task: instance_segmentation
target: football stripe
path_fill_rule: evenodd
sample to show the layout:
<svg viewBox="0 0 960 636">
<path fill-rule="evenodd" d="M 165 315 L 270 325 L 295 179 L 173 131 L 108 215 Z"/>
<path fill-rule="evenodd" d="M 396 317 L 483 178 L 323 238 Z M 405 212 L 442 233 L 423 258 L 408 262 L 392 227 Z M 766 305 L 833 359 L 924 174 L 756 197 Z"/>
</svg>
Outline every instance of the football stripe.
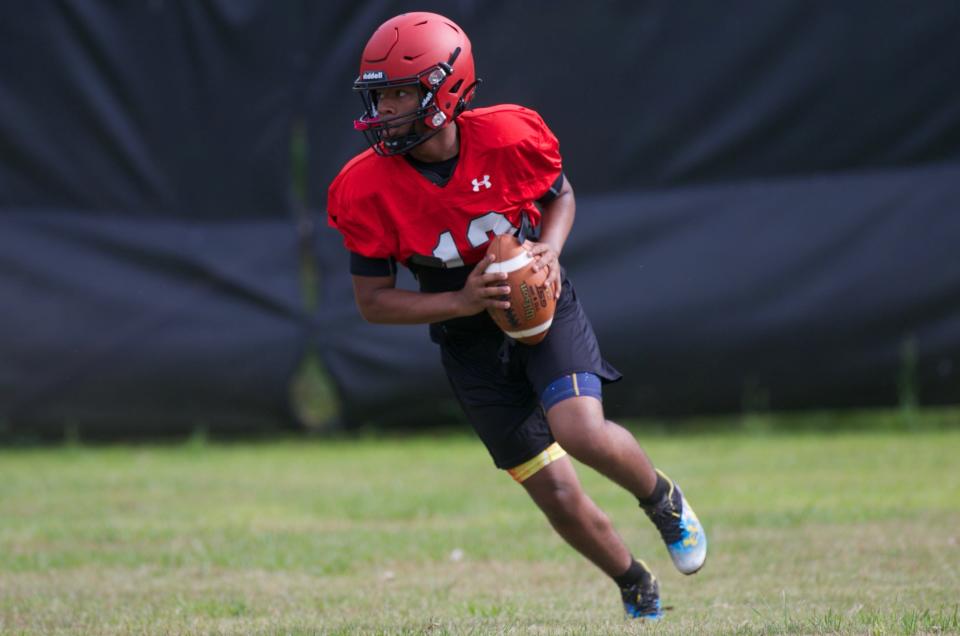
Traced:
<svg viewBox="0 0 960 636">
<path fill-rule="evenodd" d="M 485 273 L 498 273 L 502 272 L 509 273 L 516 271 L 524 267 L 533 260 L 525 250 L 523 252 L 507 260 L 500 263 L 492 263 L 485 271 Z"/>
<path fill-rule="evenodd" d="M 552 323 L 553 318 L 552 317 L 545 322 L 531 328 L 525 330 L 515 331 L 505 331 L 506 334 L 512 338 L 517 339 L 525 338 L 539 334 L 549 329 Z"/>
</svg>

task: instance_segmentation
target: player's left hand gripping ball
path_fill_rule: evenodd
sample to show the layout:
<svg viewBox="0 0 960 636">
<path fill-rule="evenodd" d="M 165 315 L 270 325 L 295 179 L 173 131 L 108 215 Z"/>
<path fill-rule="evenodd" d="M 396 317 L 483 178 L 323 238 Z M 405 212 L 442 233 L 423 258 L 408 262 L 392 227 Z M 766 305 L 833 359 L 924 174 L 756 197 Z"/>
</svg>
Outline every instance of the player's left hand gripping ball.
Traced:
<svg viewBox="0 0 960 636">
<path fill-rule="evenodd" d="M 533 267 L 535 260 L 513 235 L 506 234 L 495 237 L 488 246 L 487 254 L 495 254 L 495 260 L 484 273 L 506 272 L 507 276 L 506 284 L 510 286 L 510 294 L 503 299 L 511 302 L 508 309 L 488 308 L 489 313 L 495 322 L 507 335 L 524 344 L 533 345 L 543 340 L 551 326 L 556 305 L 554 290 L 548 282 L 548 271 L 545 267 L 535 272 Z"/>
<path fill-rule="evenodd" d="M 560 268 L 557 254 L 548 244 L 539 242 L 527 241 L 521 244 L 535 260 L 534 266 L 534 270 L 547 269 L 547 282 L 552 288 L 554 292 L 554 300 L 559 299 L 561 288 Z"/>
</svg>

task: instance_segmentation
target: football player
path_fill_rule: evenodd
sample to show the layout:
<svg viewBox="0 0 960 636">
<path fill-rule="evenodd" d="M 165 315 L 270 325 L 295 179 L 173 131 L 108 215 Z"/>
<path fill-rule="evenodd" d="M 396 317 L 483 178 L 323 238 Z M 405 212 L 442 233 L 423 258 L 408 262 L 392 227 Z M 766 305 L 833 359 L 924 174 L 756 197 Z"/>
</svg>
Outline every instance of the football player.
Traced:
<svg viewBox="0 0 960 636">
<path fill-rule="evenodd" d="M 602 358 L 594 333 L 559 260 L 575 215 L 574 191 L 562 168 L 558 140 L 536 112 L 514 104 L 467 110 L 478 86 L 470 42 L 463 30 L 448 18 L 420 11 L 396 16 L 379 27 L 364 48 L 354 89 L 364 102 L 364 113 L 354 123 L 371 147 L 347 163 L 328 189 L 328 222 L 342 234 L 350 259 L 356 303 L 365 320 L 375 323 L 429 323 L 431 339 L 439 345 L 442 362 L 457 399 L 497 465 L 522 485 L 562 537 L 617 583 L 628 617 L 661 618 L 658 581 L 646 565 L 635 559 L 602 510 L 585 494 L 567 454 L 590 466 L 631 493 L 658 529 L 678 570 L 690 575 L 705 563 L 707 540 L 698 519 L 676 484 L 654 467 L 631 433 L 603 416 L 602 384 L 619 380 L 622 375 Z M 484 273 L 493 260 L 484 253 L 491 236 L 510 232 L 519 236 L 540 268 L 546 268 L 558 305 L 547 337 L 534 347 L 515 343 L 498 328 L 484 309 L 507 306 L 504 274 Z M 394 288 L 397 263 L 410 269 L 419 281 L 419 292 Z"/>
</svg>

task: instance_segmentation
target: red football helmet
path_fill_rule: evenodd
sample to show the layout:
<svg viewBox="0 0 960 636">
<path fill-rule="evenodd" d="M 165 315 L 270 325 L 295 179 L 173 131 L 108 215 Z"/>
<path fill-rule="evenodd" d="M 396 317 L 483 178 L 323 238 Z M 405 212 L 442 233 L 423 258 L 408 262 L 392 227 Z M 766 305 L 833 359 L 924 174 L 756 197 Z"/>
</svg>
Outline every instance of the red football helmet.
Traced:
<svg viewBox="0 0 960 636">
<path fill-rule="evenodd" d="M 452 21 L 438 14 L 426 12 L 412 12 L 397 16 L 387 21 L 376 30 L 363 50 L 359 75 L 354 83 L 354 90 L 360 93 L 366 111 L 354 124 L 355 129 L 362 131 L 368 142 L 379 155 L 391 155 L 403 153 L 433 136 L 465 110 L 480 82 L 475 76 L 471 44 L 463 30 Z M 387 118 L 380 118 L 377 108 L 377 91 L 385 87 L 416 86 L 420 96 L 420 106 L 415 112 Z M 387 129 L 406 125 L 418 121 L 424 126 L 414 125 L 410 133 L 401 137 L 385 138 L 383 132 Z"/>
</svg>

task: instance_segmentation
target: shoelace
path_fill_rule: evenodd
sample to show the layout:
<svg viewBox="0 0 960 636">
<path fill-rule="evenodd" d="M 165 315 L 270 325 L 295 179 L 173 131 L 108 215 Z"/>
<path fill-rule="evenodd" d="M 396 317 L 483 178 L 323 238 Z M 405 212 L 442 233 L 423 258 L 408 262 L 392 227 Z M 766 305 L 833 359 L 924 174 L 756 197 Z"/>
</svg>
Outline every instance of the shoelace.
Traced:
<svg viewBox="0 0 960 636">
<path fill-rule="evenodd" d="M 681 518 L 679 517 L 681 504 L 679 492 L 675 490 L 674 494 L 675 502 L 666 496 L 652 508 L 644 508 L 645 512 L 658 529 L 667 544 L 672 544 L 682 540 Z"/>
</svg>

